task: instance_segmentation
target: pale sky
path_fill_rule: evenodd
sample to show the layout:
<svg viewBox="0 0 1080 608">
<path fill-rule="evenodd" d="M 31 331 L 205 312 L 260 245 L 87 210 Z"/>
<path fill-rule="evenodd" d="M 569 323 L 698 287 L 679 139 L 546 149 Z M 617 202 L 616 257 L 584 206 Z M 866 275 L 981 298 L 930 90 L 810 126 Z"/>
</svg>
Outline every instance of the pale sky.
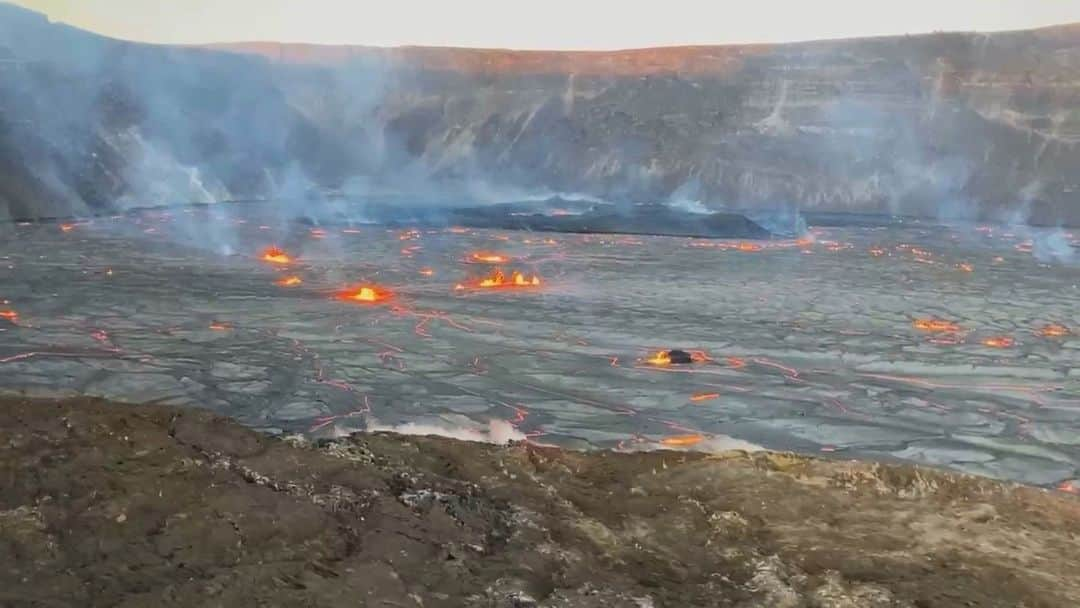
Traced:
<svg viewBox="0 0 1080 608">
<path fill-rule="evenodd" d="M 329 44 L 398 45 L 434 45 L 534 49 L 608 49 L 674 45 L 773 42 L 922 32 L 1019 29 L 1080 21 L 1080 0 L 530 0 L 14 0 L 14 3 L 48 14 L 52 19 L 117 38 L 164 43 L 197 43 L 265 40 Z"/>
</svg>

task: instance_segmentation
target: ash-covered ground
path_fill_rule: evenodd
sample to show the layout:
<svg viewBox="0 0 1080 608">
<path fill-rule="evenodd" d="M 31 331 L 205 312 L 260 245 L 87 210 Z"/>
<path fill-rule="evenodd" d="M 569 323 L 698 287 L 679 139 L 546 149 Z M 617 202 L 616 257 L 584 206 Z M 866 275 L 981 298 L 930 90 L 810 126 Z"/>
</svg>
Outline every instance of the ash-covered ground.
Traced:
<svg viewBox="0 0 1080 608">
<path fill-rule="evenodd" d="M 747 446 L 923 463 L 1077 492 L 1080 483 L 1080 268 L 1068 262 L 1076 236 L 983 226 L 943 227 L 914 224 L 812 230 L 812 239 L 751 241 L 449 229 L 391 230 L 375 226 L 311 225 L 283 221 L 263 205 L 184 209 L 79 222 L 0 225 L 0 392 L 38 396 L 99 396 L 121 401 L 210 408 L 260 430 L 337 435 L 360 429 L 436 430 L 469 438 L 520 438 L 567 447 L 716 449 Z M 524 276 L 525 287 L 481 287 L 498 267 L 510 283 L 515 269 Z M 691 365 L 663 365 L 655 354 L 674 347 L 693 354 Z M 287 264 L 262 259 L 271 245 L 292 259 Z M 366 285 L 377 300 L 354 299 Z"/>
</svg>

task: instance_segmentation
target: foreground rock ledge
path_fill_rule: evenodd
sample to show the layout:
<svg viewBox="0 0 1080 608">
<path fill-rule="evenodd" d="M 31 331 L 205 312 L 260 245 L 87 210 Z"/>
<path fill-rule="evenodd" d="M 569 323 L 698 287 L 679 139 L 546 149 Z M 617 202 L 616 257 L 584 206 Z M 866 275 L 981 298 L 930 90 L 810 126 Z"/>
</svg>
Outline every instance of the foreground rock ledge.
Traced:
<svg viewBox="0 0 1080 608">
<path fill-rule="evenodd" d="M 1076 606 L 1080 601 L 1080 501 L 1065 495 L 941 472 L 866 463 L 829 462 L 782 454 L 576 453 L 525 445 L 498 447 L 438 438 L 376 434 L 310 447 L 265 437 L 207 412 L 147 406 L 121 406 L 97 400 L 48 401 L 0 399 L 0 605 L 7 606 L 592 606 L 761 606 L 765 607 L 960 606 Z"/>
</svg>

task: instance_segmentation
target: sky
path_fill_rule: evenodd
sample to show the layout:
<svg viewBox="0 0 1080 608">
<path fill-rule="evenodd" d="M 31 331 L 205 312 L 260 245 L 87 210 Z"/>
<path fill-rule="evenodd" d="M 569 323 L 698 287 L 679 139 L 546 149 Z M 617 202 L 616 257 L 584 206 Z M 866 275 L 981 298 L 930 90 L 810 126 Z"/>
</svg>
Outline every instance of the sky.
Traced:
<svg viewBox="0 0 1080 608">
<path fill-rule="evenodd" d="M 12 3 L 45 13 L 52 19 L 116 38 L 161 43 L 204 43 L 234 41 L 271 41 L 389 46 L 424 45 L 533 49 L 610 49 L 676 45 L 773 42 L 941 31 L 991 31 L 1026 28 L 1080 21 L 1080 0 L 541 0 L 16 0 Z"/>
</svg>

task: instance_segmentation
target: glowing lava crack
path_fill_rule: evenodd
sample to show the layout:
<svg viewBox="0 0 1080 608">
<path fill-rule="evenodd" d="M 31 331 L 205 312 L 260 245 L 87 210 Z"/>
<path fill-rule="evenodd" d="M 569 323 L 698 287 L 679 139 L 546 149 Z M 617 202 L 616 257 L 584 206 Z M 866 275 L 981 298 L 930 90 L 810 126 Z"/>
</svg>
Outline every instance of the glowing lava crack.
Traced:
<svg viewBox="0 0 1080 608">
<path fill-rule="evenodd" d="M 509 256 L 497 253 L 478 251 L 470 254 L 467 260 L 474 263 L 504 264 L 510 261 Z"/>
</svg>

